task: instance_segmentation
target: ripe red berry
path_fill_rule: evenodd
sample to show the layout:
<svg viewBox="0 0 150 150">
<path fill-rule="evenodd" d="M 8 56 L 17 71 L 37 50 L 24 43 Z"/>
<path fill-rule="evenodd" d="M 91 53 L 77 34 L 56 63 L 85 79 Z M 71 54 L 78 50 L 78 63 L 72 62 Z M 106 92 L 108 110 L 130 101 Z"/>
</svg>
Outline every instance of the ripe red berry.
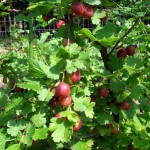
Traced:
<svg viewBox="0 0 150 150">
<path fill-rule="evenodd" d="M 105 87 L 101 87 L 99 90 L 99 96 L 102 97 L 107 97 L 109 93 L 109 90 Z"/>
<path fill-rule="evenodd" d="M 73 131 L 78 131 L 82 126 L 82 121 L 80 117 L 78 117 L 78 122 L 77 126 L 73 126 Z"/>
<path fill-rule="evenodd" d="M 91 18 L 94 14 L 93 8 L 89 5 L 87 4 L 83 7 L 85 7 L 85 10 L 83 14 L 82 13 L 83 18 Z"/>
<path fill-rule="evenodd" d="M 99 131 L 95 128 L 91 131 L 94 136 L 94 137 L 98 138 L 100 136 Z"/>
<path fill-rule="evenodd" d="M 91 95 L 90 98 L 91 98 L 91 102 L 96 102 L 96 96 L 95 95 Z"/>
<path fill-rule="evenodd" d="M 119 125 L 115 127 L 114 127 L 111 132 L 113 134 L 115 134 L 119 132 L 120 130 L 120 126 Z"/>
<path fill-rule="evenodd" d="M 61 113 L 62 112 L 60 112 L 56 114 L 55 117 L 56 118 L 62 118 Z"/>
<path fill-rule="evenodd" d="M 32 140 L 32 145 L 38 144 L 40 142 L 37 140 Z"/>
<path fill-rule="evenodd" d="M 128 101 L 124 101 L 118 104 L 121 108 L 125 110 L 129 110 L 130 108 L 130 103 Z"/>
<path fill-rule="evenodd" d="M 113 125 L 113 123 L 109 123 L 111 124 L 106 124 L 107 127 L 112 127 Z"/>
<path fill-rule="evenodd" d="M 72 13 L 76 16 L 82 16 L 85 10 L 85 8 L 84 4 L 83 4 L 80 2 L 74 2 L 72 5 L 71 9 Z"/>
<path fill-rule="evenodd" d="M 57 106 L 58 98 L 54 97 L 50 100 L 50 106 L 54 108 L 58 107 Z"/>
<path fill-rule="evenodd" d="M 132 150 L 133 148 L 132 144 L 129 144 L 128 146 L 128 150 Z"/>
<path fill-rule="evenodd" d="M 22 88 L 21 88 L 16 85 L 15 86 L 14 88 L 15 92 L 20 93 L 24 92 L 26 90 Z"/>
<path fill-rule="evenodd" d="M 49 21 L 51 18 L 47 15 L 42 15 L 42 19 L 45 21 Z"/>
<path fill-rule="evenodd" d="M 124 58 L 124 60 L 127 56 L 127 54 L 126 49 L 122 48 L 119 50 L 118 49 L 117 56 L 119 58 Z"/>
<path fill-rule="evenodd" d="M 60 112 L 56 114 L 55 117 L 55 118 L 59 119 L 68 120 L 68 118 L 66 117 L 62 117 L 61 113 L 63 112 Z"/>
<path fill-rule="evenodd" d="M 135 46 L 131 45 L 130 45 L 126 47 L 127 55 L 129 56 L 133 56 L 135 53 Z"/>
<path fill-rule="evenodd" d="M 70 80 L 71 78 L 72 83 L 75 83 L 79 81 L 81 77 L 81 74 L 79 70 L 77 70 L 77 71 L 73 73 L 70 75 Z"/>
<path fill-rule="evenodd" d="M 55 94 L 56 93 L 55 95 L 63 97 L 67 97 L 70 93 L 70 86 L 66 83 L 62 82 L 57 86 L 56 90 Z"/>
<path fill-rule="evenodd" d="M 69 106 L 70 105 L 72 101 L 70 96 L 66 96 L 68 97 L 59 97 L 59 104 L 62 106 Z"/>
<path fill-rule="evenodd" d="M 58 29 L 63 25 L 65 25 L 65 22 L 63 20 L 59 20 L 56 24 L 56 28 Z"/>
</svg>

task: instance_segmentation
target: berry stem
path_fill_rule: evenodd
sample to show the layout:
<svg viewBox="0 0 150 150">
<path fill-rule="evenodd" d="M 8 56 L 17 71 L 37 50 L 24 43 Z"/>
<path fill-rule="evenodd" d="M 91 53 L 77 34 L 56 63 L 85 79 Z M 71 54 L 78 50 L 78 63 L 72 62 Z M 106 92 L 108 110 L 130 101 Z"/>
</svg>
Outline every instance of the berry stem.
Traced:
<svg viewBox="0 0 150 150">
<path fill-rule="evenodd" d="M 125 31 L 125 33 L 116 43 L 108 55 L 110 56 L 117 47 L 118 45 L 121 41 L 123 39 L 131 32 L 138 23 L 140 18 L 137 18 L 133 24 L 129 29 L 126 33 Z"/>
<path fill-rule="evenodd" d="M 29 58 L 32 59 L 33 59 L 33 17 L 29 17 Z"/>
<path fill-rule="evenodd" d="M 67 39 L 67 46 L 69 46 L 70 39 L 71 27 L 72 19 L 70 15 L 68 15 L 68 26 Z"/>
</svg>

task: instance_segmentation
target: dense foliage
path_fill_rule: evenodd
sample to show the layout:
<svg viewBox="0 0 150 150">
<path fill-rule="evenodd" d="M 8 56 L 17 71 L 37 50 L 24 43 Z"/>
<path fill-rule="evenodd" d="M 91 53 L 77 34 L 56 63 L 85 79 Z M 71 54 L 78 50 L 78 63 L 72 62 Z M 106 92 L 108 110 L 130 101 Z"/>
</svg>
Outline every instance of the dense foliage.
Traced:
<svg viewBox="0 0 150 150">
<path fill-rule="evenodd" d="M 84 0 L 80 1 L 74 0 L 26 0 L 27 4 L 26 10 L 19 10 L 16 17 L 16 21 L 26 20 L 29 24 L 29 31 L 23 31 L 17 26 L 11 26 L 11 36 L 1 40 L 0 73 L 2 79 L 0 91 L 0 150 L 46 149 L 50 149 L 92 150 L 111 150 L 130 149 L 146 150 L 150 149 L 150 98 L 150 79 L 149 81 L 150 73 L 150 33 L 149 21 L 150 9 L 150 0 L 131 0 L 127 1 L 123 0 Z M 33 33 L 39 26 L 45 27 L 50 23 L 55 23 L 57 30 L 53 31 L 54 38 L 49 38 L 50 34 L 49 32 L 42 33 L 40 37 L 34 38 Z M 7 15 L 16 9 L 11 1 L 2 1 L 0 4 L 1 15 Z M 92 24 L 91 28 L 81 27 L 82 20 L 89 20 Z M 38 21 L 38 25 L 33 27 L 33 18 Z"/>
</svg>

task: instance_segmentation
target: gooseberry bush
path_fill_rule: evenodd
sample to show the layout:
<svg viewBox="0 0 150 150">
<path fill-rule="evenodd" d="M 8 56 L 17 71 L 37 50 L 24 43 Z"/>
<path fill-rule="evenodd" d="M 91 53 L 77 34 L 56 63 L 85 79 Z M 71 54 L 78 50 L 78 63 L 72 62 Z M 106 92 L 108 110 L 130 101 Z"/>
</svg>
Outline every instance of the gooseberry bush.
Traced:
<svg viewBox="0 0 150 150">
<path fill-rule="evenodd" d="M 19 12 L 15 19 L 19 21 L 25 20 L 29 25 L 29 31 L 20 31 L 17 26 L 11 28 L 11 35 L 7 39 L 3 39 L 0 45 L 6 49 L 5 53 L 1 48 L 0 63 L 0 73 L 2 80 L 0 91 L 0 149 L 3 150 L 36 150 L 40 149 L 49 150 L 67 149 L 76 150 L 111 150 L 130 149 L 146 150 L 150 149 L 149 139 L 150 141 L 150 79 L 149 81 L 150 73 L 150 37 L 149 16 L 150 12 L 149 8 L 150 4 L 150 0 L 131 0 L 127 1 L 121 0 L 117 1 L 109 0 L 84 0 L 80 1 L 74 0 L 25 0 L 30 3 L 25 10 Z M 56 31 L 42 33 L 40 37 L 32 35 L 39 26 L 44 27 L 52 23 L 56 24 Z M 12 6 L 10 1 L 5 1 L 0 3 L 0 9 L 7 14 Z M 93 26 L 83 27 L 82 22 L 89 20 Z M 38 25 L 34 26 L 33 19 L 37 19 Z M 52 33 L 54 38 L 49 38 Z"/>
</svg>

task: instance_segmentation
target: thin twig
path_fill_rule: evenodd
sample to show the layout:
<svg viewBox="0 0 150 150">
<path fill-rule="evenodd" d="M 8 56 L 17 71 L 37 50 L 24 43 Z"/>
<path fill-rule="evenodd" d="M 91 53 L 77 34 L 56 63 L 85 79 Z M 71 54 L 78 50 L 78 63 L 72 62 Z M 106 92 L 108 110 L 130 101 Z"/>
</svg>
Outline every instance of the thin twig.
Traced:
<svg viewBox="0 0 150 150">
<path fill-rule="evenodd" d="M 8 10 L 0 10 L 0 12 L 23 12 L 23 10 L 10 9 Z"/>
<path fill-rule="evenodd" d="M 30 17 L 29 20 L 29 56 L 30 60 L 33 59 L 33 52 L 34 54 L 33 49 L 33 17 Z"/>
<path fill-rule="evenodd" d="M 68 15 L 68 27 L 67 40 L 67 46 L 71 45 L 70 44 L 70 33 L 71 35 L 70 31 L 71 33 L 71 29 L 72 17 L 71 19 L 70 15 Z"/>
<path fill-rule="evenodd" d="M 4 64 L 11 72 L 12 73 L 19 79 L 22 81 L 24 80 L 17 74 L 16 73 L 11 66 L 9 66 L 6 64 Z"/>
<path fill-rule="evenodd" d="M 123 45 L 123 44 L 122 42 L 119 46 L 118 44 L 118 47 L 115 48 L 118 49 L 122 47 Z"/>
<path fill-rule="evenodd" d="M 140 18 L 137 18 L 134 23 L 124 35 L 118 40 L 110 52 L 109 55 L 110 56 L 116 48 L 121 41 L 123 39 L 132 31 L 137 24 Z"/>
<path fill-rule="evenodd" d="M 105 47 L 99 42 L 95 41 L 96 44 L 100 46 L 100 50 L 99 51 L 101 55 L 105 68 L 107 69 L 108 65 L 107 67 L 107 63 L 109 59 L 108 54 L 107 47 Z"/>
<path fill-rule="evenodd" d="M 95 135 L 91 134 L 87 135 L 86 134 L 83 138 L 83 139 L 88 138 L 95 137 Z"/>
</svg>

